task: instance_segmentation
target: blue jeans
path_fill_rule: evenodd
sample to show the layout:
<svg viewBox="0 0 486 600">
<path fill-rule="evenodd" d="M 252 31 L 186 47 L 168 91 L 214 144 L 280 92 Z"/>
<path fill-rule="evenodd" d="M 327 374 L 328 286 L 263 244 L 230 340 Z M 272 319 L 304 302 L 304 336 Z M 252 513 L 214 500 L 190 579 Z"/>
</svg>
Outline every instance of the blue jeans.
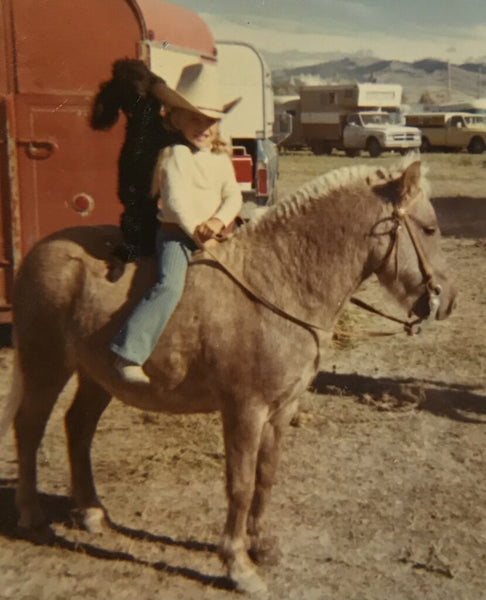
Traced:
<svg viewBox="0 0 486 600">
<path fill-rule="evenodd" d="M 110 348 L 114 353 L 127 360 L 136 364 L 141 365 L 146 361 L 152 352 L 159 338 L 182 296 L 188 264 L 192 253 L 196 248 L 192 239 L 181 230 L 169 230 L 162 227 L 157 232 L 156 240 L 157 262 L 157 283 L 142 299 L 136 306 L 121 329 L 110 344 Z"/>
</svg>

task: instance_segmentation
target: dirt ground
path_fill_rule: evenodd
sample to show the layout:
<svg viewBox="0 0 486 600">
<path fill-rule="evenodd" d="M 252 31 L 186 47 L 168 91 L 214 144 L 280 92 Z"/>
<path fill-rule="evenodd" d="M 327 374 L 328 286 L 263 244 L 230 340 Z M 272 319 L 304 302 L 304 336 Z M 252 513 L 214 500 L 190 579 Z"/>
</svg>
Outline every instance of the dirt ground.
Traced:
<svg viewBox="0 0 486 600">
<path fill-rule="evenodd" d="M 348 342 L 323 354 L 320 372 L 301 404 L 301 410 L 287 434 L 283 457 L 267 518 L 268 530 L 279 538 L 282 556 L 279 564 L 259 568 L 275 600 L 486 600 L 486 354 L 484 338 L 486 331 L 486 160 L 481 157 L 459 155 L 428 155 L 434 200 L 444 237 L 443 248 L 459 293 L 457 311 L 446 321 L 435 324 L 418 337 L 398 336 Z M 17 468 L 11 433 L 0 445 L 0 599 L 19 600 L 229 600 L 237 597 L 225 576 L 216 552 L 225 516 L 222 434 L 218 415 L 178 417 L 144 413 L 113 402 L 102 418 L 94 443 L 93 462 L 99 493 L 113 523 L 113 530 L 96 537 L 74 526 L 68 498 L 68 477 L 63 418 L 76 382 L 70 382 L 51 419 L 39 457 L 39 480 L 45 507 L 52 522 L 50 535 L 23 536 L 15 527 L 14 488 Z M 299 155 L 281 157 L 281 186 L 284 192 L 317 173 L 349 163 L 347 158 Z M 346 317 L 354 331 L 395 328 L 352 307 Z M 397 313 L 371 279 L 358 296 Z M 12 350 L 0 349 L 0 393 L 8 389 Z"/>
</svg>

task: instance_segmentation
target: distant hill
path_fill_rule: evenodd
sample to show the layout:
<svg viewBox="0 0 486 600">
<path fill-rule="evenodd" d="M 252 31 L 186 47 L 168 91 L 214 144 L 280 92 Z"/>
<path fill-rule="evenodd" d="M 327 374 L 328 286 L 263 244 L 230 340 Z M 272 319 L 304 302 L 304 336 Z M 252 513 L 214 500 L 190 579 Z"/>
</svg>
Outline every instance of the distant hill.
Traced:
<svg viewBox="0 0 486 600">
<path fill-rule="evenodd" d="M 293 93 L 302 85 L 316 85 L 322 83 L 332 83 L 353 81 L 362 82 L 396 83 L 402 85 L 404 90 L 404 103 L 416 104 L 425 93 L 434 103 L 455 102 L 478 97 L 486 96 L 486 62 L 470 62 L 459 65 L 449 64 L 445 61 L 434 59 L 423 59 L 411 63 L 393 60 L 381 60 L 371 56 L 355 55 L 330 59 L 323 62 L 273 70 L 272 75 L 275 90 L 279 93 Z"/>
<path fill-rule="evenodd" d="M 338 51 L 330 52 L 308 52 L 296 50 L 289 50 L 277 52 L 262 51 L 266 62 L 272 71 L 296 68 L 302 66 L 342 59 L 348 57 L 357 59 L 361 57 L 371 57 L 372 55 L 366 52 L 359 52 L 349 55 Z"/>
</svg>

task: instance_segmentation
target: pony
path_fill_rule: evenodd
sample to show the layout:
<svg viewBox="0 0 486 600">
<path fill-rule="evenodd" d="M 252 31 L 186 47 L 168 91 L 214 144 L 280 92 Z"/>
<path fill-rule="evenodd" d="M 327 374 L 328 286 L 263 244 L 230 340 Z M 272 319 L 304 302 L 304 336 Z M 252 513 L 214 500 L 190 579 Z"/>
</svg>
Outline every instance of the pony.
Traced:
<svg viewBox="0 0 486 600">
<path fill-rule="evenodd" d="M 15 348 L 14 391 L 7 408 L 14 417 L 18 454 L 19 475 L 16 499 L 20 527 L 39 527 L 44 521 L 37 492 L 36 455 L 49 415 L 65 383 L 76 371 L 79 382 L 75 397 L 65 416 L 71 472 L 72 497 L 88 529 L 95 531 L 106 525 L 106 513 L 96 493 L 90 462 L 90 449 L 98 420 L 113 397 L 139 409 L 175 413 L 220 411 L 224 438 L 228 508 L 219 555 L 238 591 L 255 592 L 266 589 L 255 564 L 269 551 L 262 522 L 275 476 L 283 433 L 320 365 L 320 349 L 325 348 L 346 302 L 365 279 L 373 274 L 406 311 L 419 319 L 445 319 L 454 307 L 455 295 L 440 249 L 440 233 L 419 160 L 409 161 L 386 168 L 358 165 L 335 170 L 316 178 L 216 246 L 196 252 L 190 262 L 184 295 L 144 369 L 150 378 L 150 384 L 125 384 L 118 375 L 108 344 L 129 311 L 155 278 L 154 259 L 128 264 L 122 277 L 114 283 L 106 278 L 106 255 L 120 238 L 117 227 L 79 227 L 58 232 L 38 242 L 26 256 L 15 278 L 13 309 Z"/>
</svg>

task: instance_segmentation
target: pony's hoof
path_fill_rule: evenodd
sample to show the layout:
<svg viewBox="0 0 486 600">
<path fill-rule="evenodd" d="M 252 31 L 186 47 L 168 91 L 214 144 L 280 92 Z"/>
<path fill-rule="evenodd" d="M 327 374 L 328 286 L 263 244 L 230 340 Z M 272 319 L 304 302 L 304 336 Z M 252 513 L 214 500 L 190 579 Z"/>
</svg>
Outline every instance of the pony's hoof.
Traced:
<svg viewBox="0 0 486 600">
<path fill-rule="evenodd" d="M 107 525 L 105 514 L 103 509 L 98 507 L 92 507 L 84 510 L 83 520 L 83 524 L 87 531 L 91 533 L 97 534 L 101 534 L 106 529 Z"/>
<path fill-rule="evenodd" d="M 274 566 L 280 563 L 282 557 L 282 553 L 278 545 L 278 541 L 276 537 L 266 537 L 253 543 L 248 553 L 253 562 L 260 565 L 262 564 Z"/>
<path fill-rule="evenodd" d="M 236 586 L 236 591 L 241 593 L 250 594 L 259 600 L 263 600 L 268 597 L 268 590 L 264 581 L 254 571 L 243 574 L 240 574 L 237 579 L 233 578 Z"/>
<path fill-rule="evenodd" d="M 46 527 L 48 523 L 46 518 L 44 514 L 40 508 L 34 508 L 36 509 L 22 510 L 20 512 L 20 516 L 17 523 L 18 528 L 22 530 L 38 530 Z"/>
</svg>

